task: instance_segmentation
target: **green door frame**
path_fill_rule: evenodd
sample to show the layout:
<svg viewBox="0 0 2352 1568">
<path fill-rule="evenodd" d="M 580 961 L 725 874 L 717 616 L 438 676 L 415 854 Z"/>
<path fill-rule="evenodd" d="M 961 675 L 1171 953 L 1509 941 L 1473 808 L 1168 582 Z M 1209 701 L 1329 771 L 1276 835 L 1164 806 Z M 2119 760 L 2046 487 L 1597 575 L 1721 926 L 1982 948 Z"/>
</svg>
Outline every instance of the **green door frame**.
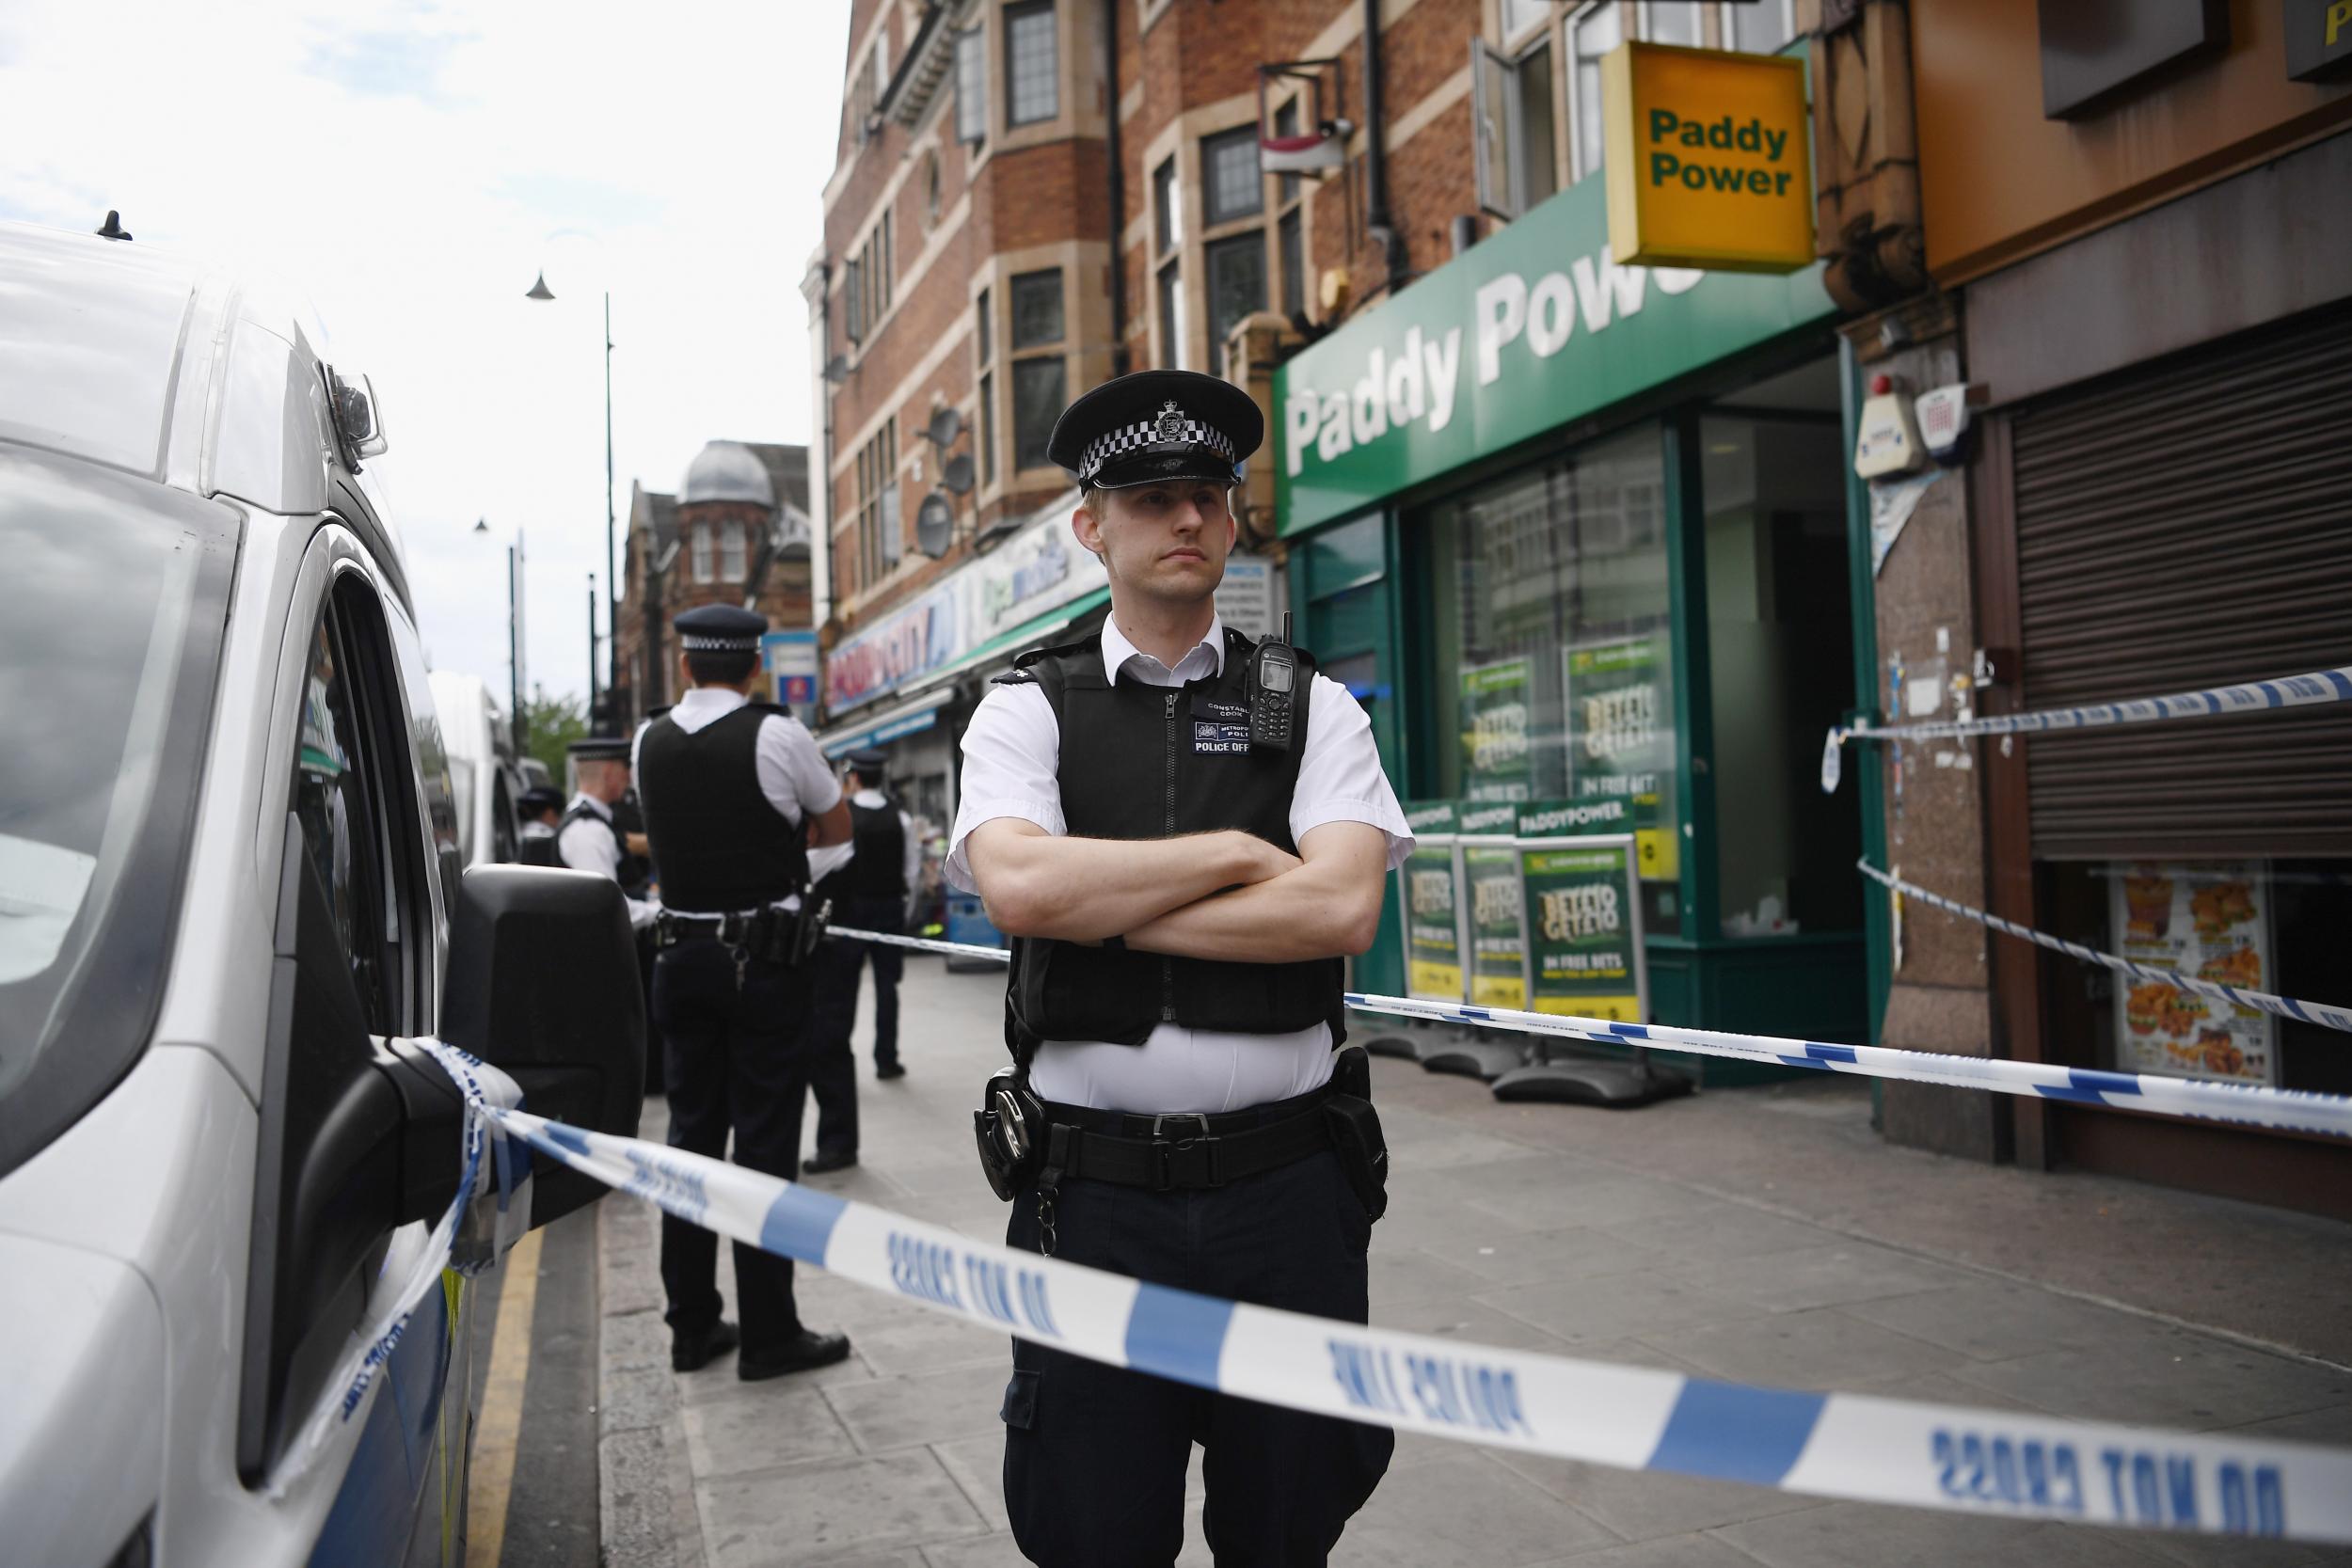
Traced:
<svg viewBox="0 0 2352 1568">
<path fill-rule="evenodd" d="M 1685 942 L 1701 946 L 1720 935 L 1713 752 L 1711 652 L 1706 575 L 1706 525 L 1698 409 L 1688 406 L 1662 420 L 1663 484 L 1676 710 L 1679 852 L 1679 935 Z"/>
<path fill-rule="evenodd" d="M 1875 630 L 1875 578 L 1868 486 L 1848 465 L 1846 474 L 1854 693 L 1851 706 L 1860 718 L 1874 717 L 1880 674 Z M 1892 982 L 1891 897 L 1878 883 L 1863 879 L 1867 1044 L 1880 1044 Z M 1851 747 L 1843 768 L 1858 796 L 1864 852 L 1872 864 L 1888 865 L 1883 771 L 1875 747 Z M 1841 334 L 1838 347 L 1842 394 L 1843 452 L 1854 451 L 1862 392 L 1862 372 L 1851 343 Z M 1874 1104 L 1879 1090 L 1873 1080 Z"/>
</svg>

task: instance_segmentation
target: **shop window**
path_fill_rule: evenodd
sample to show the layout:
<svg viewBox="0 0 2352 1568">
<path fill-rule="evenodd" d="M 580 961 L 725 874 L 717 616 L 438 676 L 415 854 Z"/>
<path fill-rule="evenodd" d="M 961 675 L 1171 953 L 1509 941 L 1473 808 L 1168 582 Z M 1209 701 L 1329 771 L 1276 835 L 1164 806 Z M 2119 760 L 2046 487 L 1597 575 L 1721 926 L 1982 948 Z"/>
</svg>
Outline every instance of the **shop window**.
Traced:
<svg viewBox="0 0 2352 1568">
<path fill-rule="evenodd" d="M 1012 367 L 1013 422 L 1016 469 L 1049 467 L 1048 445 L 1053 426 L 1065 405 L 1065 361 L 1058 356 L 1014 360 Z"/>
<path fill-rule="evenodd" d="M 977 25 L 958 34 L 955 54 L 956 109 L 955 131 L 957 142 L 977 147 L 985 142 L 988 125 L 986 34 L 984 26 Z"/>
<path fill-rule="evenodd" d="M 1481 207 L 1507 219 L 1521 214 L 1559 188 L 1554 144 L 1552 53 L 1549 39 L 1543 39 L 1512 59 L 1479 40 L 1472 40 L 1476 172 Z"/>
<path fill-rule="evenodd" d="M 721 522 L 719 537 L 721 579 L 731 582 L 739 581 L 748 574 L 746 528 L 741 520 L 730 518 Z"/>
<path fill-rule="evenodd" d="M 1008 123 L 1010 128 L 1055 119 L 1058 112 L 1058 56 L 1057 21 L 1053 0 L 1025 0 L 1020 4 L 1007 6 L 1003 13 L 1006 40 L 1006 75 L 1008 87 Z"/>
<path fill-rule="evenodd" d="M 1258 132 L 1254 124 L 1203 138 L 1201 151 L 1204 224 L 1210 227 L 1260 214 L 1263 208 L 1263 178 L 1259 159 Z"/>
<path fill-rule="evenodd" d="M 714 563 L 712 539 L 707 522 L 699 521 L 692 525 L 691 532 L 691 552 L 692 579 L 697 583 L 707 583 L 713 579 Z"/>
<path fill-rule="evenodd" d="M 1250 313 L 1266 309 L 1265 242 L 1263 230 L 1252 230 L 1203 246 L 1208 293 L 1208 322 L 1212 365 L 1221 368 L 1228 337 L 1234 327 Z"/>
<path fill-rule="evenodd" d="M 2038 925 L 2096 949 L 2230 985 L 2337 1006 L 2352 1005 L 2352 983 L 2342 961 L 2346 931 L 2352 931 L 2352 883 L 2339 860 L 2217 859 L 2142 863 L 2043 863 L 2037 867 L 2043 896 Z M 2352 1061 L 2340 1032 L 2063 960 L 2044 991 L 2049 1006 L 2045 1037 L 2068 1043 L 2068 1061 L 2119 1071 L 2352 1094 Z"/>
<path fill-rule="evenodd" d="M 1858 821 L 1819 787 L 1819 736 L 1839 721 L 1852 685 L 1843 467 L 1836 420 L 1787 420 L 1709 416 L 1700 425 L 1712 725 L 1711 761 L 1717 783 L 1715 852 L 1722 935 L 1757 937 L 1859 928 L 1861 887 L 1849 869 L 1860 850 Z"/>
<path fill-rule="evenodd" d="M 1014 276 L 1009 288 L 1011 318 L 1010 347 L 1015 351 L 1059 343 L 1065 335 L 1062 276 L 1057 268 Z"/>
<path fill-rule="evenodd" d="M 1724 6 L 1724 32 L 1726 47 L 1748 53 L 1771 54 L 1779 52 L 1794 39 L 1793 0 L 1756 0 L 1750 3 Z"/>
<path fill-rule="evenodd" d="M 1434 625 L 1436 736 L 1435 795 L 1473 800 L 1625 800 L 1638 834 L 1643 876 L 1654 885 L 1645 915 L 1652 929 L 1673 929 L 1680 849 L 1673 642 L 1671 634 L 1661 441 L 1655 428 L 1644 428 L 1496 480 L 1438 505 L 1426 515 Z"/>
</svg>

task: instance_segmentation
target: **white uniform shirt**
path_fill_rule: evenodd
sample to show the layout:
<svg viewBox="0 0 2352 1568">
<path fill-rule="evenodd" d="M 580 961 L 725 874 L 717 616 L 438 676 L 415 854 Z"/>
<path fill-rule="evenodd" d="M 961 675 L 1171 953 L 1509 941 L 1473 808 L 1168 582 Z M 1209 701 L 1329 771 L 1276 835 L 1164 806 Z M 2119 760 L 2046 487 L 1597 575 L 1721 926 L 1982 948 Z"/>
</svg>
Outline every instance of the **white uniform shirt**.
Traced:
<svg viewBox="0 0 2352 1568">
<path fill-rule="evenodd" d="M 810 850 L 812 883 L 818 882 L 849 863 L 854 857 L 854 839 Z M 922 853 L 922 848 L 910 814 L 901 809 L 898 815 L 904 841 L 903 876 L 907 895 L 911 896 L 917 887 Z M 879 790 L 866 787 L 850 797 L 852 806 L 872 810 L 887 805 L 887 798 Z"/>
<path fill-rule="evenodd" d="M 775 810 L 797 826 L 829 812 L 841 799 L 841 787 L 806 728 L 797 719 L 771 712 L 762 719 L 755 742 L 755 771 L 762 793 Z M 743 693 L 724 688 L 699 687 L 687 691 L 666 716 L 685 733 L 693 734 L 743 706 L 749 699 Z M 641 749 L 646 726 L 640 726 L 632 752 L 632 764 Z M 785 909 L 799 908 L 798 895 L 784 901 Z M 721 913 L 732 911 L 689 911 L 700 913 Z M 641 774 L 640 798 L 644 792 Z"/>
<path fill-rule="evenodd" d="M 561 829 L 557 838 L 558 858 L 568 867 L 617 880 L 621 851 L 611 826 L 611 806 L 582 792 L 575 797 L 568 809 L 585 806 L 593 817 L 574 817 Z M 632 927 L 644 927 L 659 912 L 659 903 L 626 896 Z"/>
<path fill-rule="evenodd" d="M 1029 1068 L 1034 1091 L 1049 1101 L 1141 1114 L 1226 1112 L 1307 1093 L 1329 1080 L 1331 1035 L 1324 1022 L 1292 1034 L 1211 1032 L 1163 1022 L 1140 1048 L 1101 1041 L 1044 1041 Z M 1068 833 L 1057 781 L 1059 731 L 1048 699 L 1038 685 L 992 686 L 965 730 L 961 799 L 944 870 L 955 886 L 976 892 L 965 847 L 970 832 L 986 821 L 1006 816 L 1029 821 L 1057 836 Z M 1387 835 L 1391 871 L 1412 850 L 1413 837 L 1378 758 L 1367 716 L 1343 686 L 1317 673 L 1288 822 L 1295 843 L 1326 823 L 1355 820 L 1378 828 Z M 1104 622 L 1102 638 L 1105 674 L 1168 689 L 1222 672 L 1225 649 L 1222 621 L 1214 617 L 1204 640 L 1170 668 L 1135 647 L 1111 617 Z"/>
</svg>

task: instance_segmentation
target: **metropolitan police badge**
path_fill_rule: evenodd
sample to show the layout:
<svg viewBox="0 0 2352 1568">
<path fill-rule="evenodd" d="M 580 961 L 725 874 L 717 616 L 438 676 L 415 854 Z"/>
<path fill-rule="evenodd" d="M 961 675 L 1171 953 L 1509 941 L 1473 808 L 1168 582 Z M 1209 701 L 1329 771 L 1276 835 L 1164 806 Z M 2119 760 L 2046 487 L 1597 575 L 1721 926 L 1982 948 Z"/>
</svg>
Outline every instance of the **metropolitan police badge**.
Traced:
<svg viewBox="0 0 2352 1568">
<path fill-rule="evenodd" d="M 1173 400 L 1164 404 L 1158 417 L 1155 436 L 1160 443 L 1174 443 L 1186 439 L 1186 420 Z"/>
</svg>

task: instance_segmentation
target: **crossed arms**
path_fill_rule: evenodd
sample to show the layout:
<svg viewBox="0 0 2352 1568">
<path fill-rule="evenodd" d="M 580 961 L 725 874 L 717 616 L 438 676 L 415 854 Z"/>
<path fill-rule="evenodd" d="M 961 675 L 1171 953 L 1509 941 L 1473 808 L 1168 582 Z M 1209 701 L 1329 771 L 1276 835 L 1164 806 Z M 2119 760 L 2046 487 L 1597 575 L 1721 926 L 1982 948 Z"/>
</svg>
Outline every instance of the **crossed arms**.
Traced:
<svg viewBox="0 0 2352 1568">
<path fill-rule="evenodd" d="M 972 831 L 966 850 L 971 870 L 993 924 L 1009 935 L 1093 943 L 1119 935 L 1131 949 L 1204 959 L 1254 962 L 1289 962 L 1362 953 L 1374 942 L 1380 912 L 1387 867 L 1387 836 L 1379 828 L 1353 821 L 1330 821 L 1307 832 L 1295 857 L 1246 832 L 1227 830 L 1164 840 L 1125 841 L 1057 836 L 1024 819 L 1000 816 Z"/>
</svg>

